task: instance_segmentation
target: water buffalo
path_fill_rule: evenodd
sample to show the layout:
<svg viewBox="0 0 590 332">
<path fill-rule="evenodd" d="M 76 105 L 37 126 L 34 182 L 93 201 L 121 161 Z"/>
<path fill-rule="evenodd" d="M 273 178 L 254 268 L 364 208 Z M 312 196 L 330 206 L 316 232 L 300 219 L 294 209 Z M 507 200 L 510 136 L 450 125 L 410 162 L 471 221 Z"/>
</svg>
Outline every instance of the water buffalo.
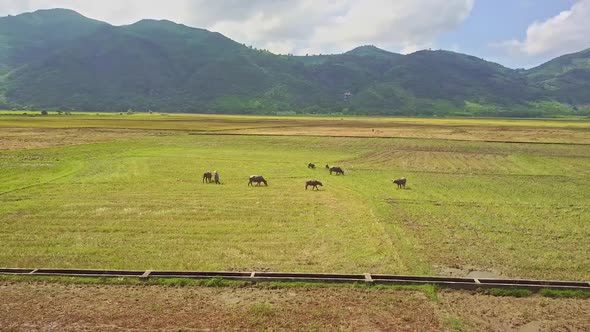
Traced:
<svg viewBox="0 0 590 332">
<path fill-rule="evenodd" d="M 336 174 L 337 175 L 344 175 L 344 172 L 342 168 L 340 167 L 334 166 L 332 167 L 327 167 L 329 170 L 331 176 L 334 171 Z"/>
<path fill-rule="evenodd" d="M 261 176 L 255 175 L 253 175 L 249 177 L 248 187 L 249 186 L 253 186 L 253 183 L 257 183 L 257 186 L 260 186 L 260 183 L 264 183 L 266 187 L 268 184 L 266 180 Z"/>
<path fill-rule="evenodd" d="M 407 180 L 405 179 L 407 178 L 403 177 L 398 179 L 392 180 L 394 184 L 396 184 L 398 187 L 398 189 L 403 187 L 405 190 Z"/>
<path fill-rule="evenodd" d="M 307 191 L 308 187 L 308 186 L 312 186 L 312 190 L 314 189 L 319 190 L 318 186 L 323 186 L 323 185 L 320 181 L 314 180 L 309 180 L 307 181 L 306 182 L 305 188 Z"/>
<path fill-rule="evenodd" d="M 211 183 L 212 181 L 212 173 L 209 171 L 207 171 L 203 173 L 203 179 L 202 177 L 203 183 Z"/>
</svg>

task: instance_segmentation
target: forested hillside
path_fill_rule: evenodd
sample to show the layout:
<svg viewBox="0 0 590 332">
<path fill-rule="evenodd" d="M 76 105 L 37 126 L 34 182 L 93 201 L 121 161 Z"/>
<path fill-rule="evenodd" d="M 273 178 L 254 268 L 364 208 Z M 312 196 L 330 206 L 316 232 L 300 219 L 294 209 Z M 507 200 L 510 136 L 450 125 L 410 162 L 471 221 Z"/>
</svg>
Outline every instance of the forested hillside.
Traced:
<svg viewBox="0 0 590 332">
<path fill-rule="evenodd" d="M 167 21 L 144 20 L 128 26 L 114 26 L 86 18 L 73 11 L 57 9 L 0 18 L 0 108 L 50 109 L 121 112 L 130 109 L 141 111 L 248 114 L 271 114 L 279 112 L 398 115 L 546 116 L 588 114 L 590 78 L 590 50 L 562 57 L 529 71 L 515 70 L 471 56 L 447 51 L 421 51 L 407 55 L 392 53 L 370 46 L 362 46 L 343 54 L 314 56 L 296 56 L 276 55 L 264 50 L 257 50 L 210 31 L 193 28 Z"/>
</svg>

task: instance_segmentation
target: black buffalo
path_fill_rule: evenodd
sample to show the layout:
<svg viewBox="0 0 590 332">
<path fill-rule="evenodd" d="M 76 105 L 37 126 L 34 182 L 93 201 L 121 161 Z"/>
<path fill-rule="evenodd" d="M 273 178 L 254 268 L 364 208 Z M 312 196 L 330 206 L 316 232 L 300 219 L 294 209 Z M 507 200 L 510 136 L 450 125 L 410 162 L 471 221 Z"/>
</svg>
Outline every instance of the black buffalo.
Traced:
<svg viewBox="0 0 590 332">
<path fill-rule="evenodd" d="M 308 180 L 307 182 L 306 180 L 305 188 L 307 191 L 308 187 L 308 186 L 312 186 L 312 190 L 314 189 L 319 190 L 318 186 L 323 186 L 323 185 L 320 181 L 314 180 Z"/>
<path fill-rule="evenodd" d="M 267 180 L 265 180 L 263 176 L 253 175 L 249 177 L 248 187 L 249 186 L 253 186 L 253 183 L 257 183 L 257 186 L 261 186 L 259 185 L 264 182 L 265 186 L 268 186 Z"/>
</svg>

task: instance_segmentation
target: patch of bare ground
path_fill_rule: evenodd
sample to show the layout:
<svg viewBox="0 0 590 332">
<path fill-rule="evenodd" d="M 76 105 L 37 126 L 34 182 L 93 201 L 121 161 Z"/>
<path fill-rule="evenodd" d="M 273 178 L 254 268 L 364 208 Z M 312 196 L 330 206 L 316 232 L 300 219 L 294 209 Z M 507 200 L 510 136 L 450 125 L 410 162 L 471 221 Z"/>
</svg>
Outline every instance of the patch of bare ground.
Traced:
<svg viewBox="0 0 590 332">
<path fill-rule="evenodd" d="M 480 278 L 502 278 L 503 276 L 501 272 L 494 270 L 488 270 L 473 266 L 468 265 L 464 266 L 456 266 L 450 267 L 434 266 L 440 275 L 452 277 Z"/>
<path fill-rule="evenodd" d="M 468 126 L 418 125 L 389 123 L 385 124 L 347 123 L 342 124 L 334 123 L 329 127 L 322 123 L 305 126 L 255 128 L 229 130 L 224 132 L 239 134 L 281 135 L 308 136 L 386 137 L 432 139 L 444 139 L 470 141 L 517 142 L 548 143 L 567 143 L 590 144 L 590 136 L 585 128 L 549 128 L 527 127 L 481 126 Z"/>
<path fill-rule="evenodd" d="M 555 299 L 536 296 L 523 298 L 501 297 L 458 291 L 449 291 L 440 292 L 441 306 L 447 311 L 461 320 L 465 331 L 525 332 L 564 331 L 575 332 L 590 331 L 590 299 Z"/>
<path fill-rule="evenodd" d="M 105 142 L 121 139 L 129 139 L 150 136 L 164 135 L 168 133 L 161 131 L 113 129 L 99 129 L 85 128 L 63 129 L 22 128 L 3 128 L 0 137 L 0 150 L 9 150 L 32 149 L 85 144 Z"/>
<path fill-rule="evenodd" d="M 176 288 L 159 286 L 76 285 L 0 282 L 0 331 L 134 331 L 251 330 L 297 330 L 398 331 L 440 331 L 445 329 L 436 305 L 420 292 L 392 290 L 374 290 L 345 288 L 281 289 L 266 289 L 254 287 L 230 288 L 217 288 L 195 287 Z"/>
</svg>

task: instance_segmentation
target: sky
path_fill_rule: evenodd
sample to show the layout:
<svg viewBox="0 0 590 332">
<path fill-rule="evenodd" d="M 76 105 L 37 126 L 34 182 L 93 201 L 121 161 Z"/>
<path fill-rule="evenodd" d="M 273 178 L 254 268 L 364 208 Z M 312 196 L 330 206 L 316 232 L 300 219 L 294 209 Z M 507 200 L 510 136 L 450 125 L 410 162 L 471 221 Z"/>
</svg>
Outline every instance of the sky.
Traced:
<svg viewBox="0 0 590 332">
<path fill-rule="evenodd" d="M 590 47 L 590 0 L 167 0 L 163 1 L 149 0 L 0 0 L 0 16 L 15 15 L 40 9 L 57 8 L 73 9 L 86 16 L 116 25 L 130 24 L 143 19 L 164 19 L 221 33 L 241 43 L 283 54 L 316 54 L 341 53 L 362 45 L 373 45 L 394 52 L 407 54 L 422 49 L 444 49 L 469 54 L 513 68 L 530 68 L 563 54 L 576 52 Z"/>
</svg>

